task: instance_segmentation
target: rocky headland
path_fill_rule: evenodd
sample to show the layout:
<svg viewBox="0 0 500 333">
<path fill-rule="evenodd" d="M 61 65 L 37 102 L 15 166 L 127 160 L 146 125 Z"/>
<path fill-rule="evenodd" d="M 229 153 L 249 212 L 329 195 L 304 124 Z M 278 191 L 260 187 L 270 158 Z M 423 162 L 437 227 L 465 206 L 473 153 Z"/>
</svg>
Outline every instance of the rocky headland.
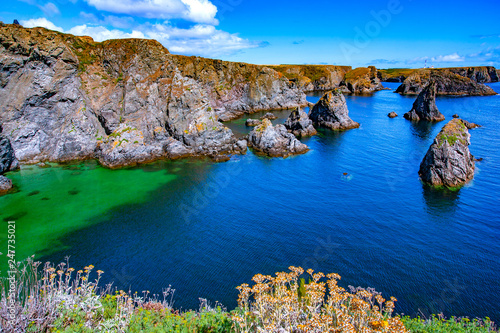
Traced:
<svg viewBox="0 0 500 333">
<path fill-rule="evenodd" d="M 314 128 L 312 120 L 310 120 L 306 112 L 302 111 L 299 107 L 298 109 L 293 110 L 287 119 L 284 124 L 287 130 L 299 138 L 303 137 L 316 135 L 317 133 L 316 129 Z"/>
<path fill-rule="evenodd" d="M 215 158 L 246 152 L 246 143 L 236 138 L 220 121 L 230 119 L 259 110 L 284 109 L 308 104 L 303 91 L 278 72 L 268 67 L 193 57 L 171 55 L 161 44 L 153 40 L 129 39 L 95 42 L 89 37 L 78 37 L 41 28 L 27 29 L 17 25 L 1 25 L 0 30 L 0 117 L 5 133 L 21 163 L 55 162 L 96 158 L 105 166 L 112 168 L 152 161 L 161 158 L 178 158 L 188 156 L 210 156 Z"/>
<path fill-rule="evenodd" d="M 288 132 L 285 126 L 281 124 L 273 126 L 269 119 L 266 118 L 262 120 L 262 124 L 255 127 L 248 135 L 248 145 L 257 152 L 272 157 L 286 157 L 297 154 L 302 154 L 308 151 L 310 149 L 306 145 L 300 142 L 293 134 Z"/>
<path fill-rule="evenodd" d="M 399 86 L 395 92 L 405 95 L 418 95 L 429 82 L 432 78 L 436 83 L 436 91 L 437 95 L 449 95 L 472 96 L 479 96 L 496 95 L 493 89 L 481 83 L 474 81 L 467 77 L 462 76 L 447 69 L 439 70 L 424 70 L 418 70 L 406 78 L 403 83 Z"/>
<path fill-rule="evenodd" d="M 429 149 L 420 166 L 419 174 L 423 182 L 430 185 L 440 187 L 455 188 L 463 185 L 473 179 L 475 165 L 474 158 L 470 152 L 468 147 L 470 144 L 470 135 L 466 126 L 462 120 L 455 118 L 445 125 L 435 139 Z"/>
<path fill-rule="evenodd" d="M 333 130 L 345 130 L 355 128 L 357 128 L 361 125 L 351 119 L 348 114 L 348 110 L 345 98 L 340 90 L 335 90 L 325 94 L 315 105 L 309 113 L 309 117 L 312 121 L 315 127 L 324 127 Z"/>
<path fill-rule="evenodd" d="M 422 91 L 421 91 L 413 105 L 412 109 L 408 112 L 404 114 L 404 118 L 414 121 L 418 121 L 423 120 L 427 121 L 436 122 L 441 121 L 445 119 L 444 115 L 439 111 L 437 107 L 435 102 L 436 98 L 436 82 L 432 79 Z"/>
</svg>

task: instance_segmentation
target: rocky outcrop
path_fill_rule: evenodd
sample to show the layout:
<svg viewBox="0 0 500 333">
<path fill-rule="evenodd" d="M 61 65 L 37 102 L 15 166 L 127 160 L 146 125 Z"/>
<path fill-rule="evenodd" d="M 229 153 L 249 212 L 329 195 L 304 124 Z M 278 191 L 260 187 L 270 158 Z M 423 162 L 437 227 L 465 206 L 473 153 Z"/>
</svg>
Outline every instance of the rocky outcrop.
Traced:
<svg viewBox="0 0 500 333">
<path fill-rule="evenodd" d="M 404 118 L 414 121 L 418 121 L 422 120 L 434 122 L 441 121 L 445 119 L 445 118 L 438 109 L 435 102 L 436 96 L 436 81 L 430 81 L 428 85 L 421 91 L 413 105 L 412 109 L 408 112 L 404 114 Z"/>
<path fill-rule="evenodd" d="M 316 65 L 315 65 L 281 65 L 277 66 L 269 66 L 284 76 L 290 81 L 296 84 L 298 88 L 305 92 L 314 91 L 324 91 L 338 88 L 345 75 L 352 70 L 351 66 Z"/>
<path fill-rule="evenodd" d="M 308 151 L 309 149 L 306 145 L 302 143 L 292 134 L 288 132 L 284 125 L 279 125 L 273 126 L 270 120 L 264 119 L 261 124 L 253 129 L 248 136 L 248 145 L 256 151 L 263 154 L 273 157 L 287 157 L 296 154 L 302 154 Z"/>
<path fill-rule="evenodd" d="M 309 115 L 309 117 L 312 121 L 315 127 L 323 127 L 335 130 L 345 130 L 360 127 L 359 123 L 353 121 L 348 114 L 348 110 L 345 98 L 339 90 L 335 90 L 327 93 L 318 101 L 312 109 Z"/>
<path fill-rule="evenodd" d="M 232 119 L 242 114 L 261 110 L 290 108 L 307 104 L 304 93 L 293 83 L 269 67 L 192 57 L 171 55 L 161 44 L 153 40 L 127 39 L 96 43 L 89 37 L 77 37 L 40 28 L 26 29 L 20 26 L 2 25 L 0 31 L 0 121 L 18 159 L 24 163 L 52 162 L 96 158 L 104 165 L 111 168 L 147 162 L 162 158 L 177 158 L 187 156 L 211 156 L 215 158 L 245 152 L 246 148 L 220 120 Z"/>
<path fill-rule="evenodd" d="M 445 125 L 441 131 L 434 140 L 420 166 L 419 175 L 424 183 L 434 186 L 443 186 L 449 188 L 455 188 L 465 184 L 473 178 L 475 165 L 474 158 L 470 152 L 468 147 L 470 144 L 470 134 L 461 119 L 452 119 L 449 123 Z"/>
<path fill-rule="evenodd" d="M 394 118 L 398 117 L 398 114 L 395 112 L 390 112 L 388 115 L 389 118 Z"/>
<path fill-rule="evenodd" d="M 370 66 L 367 68 L 357 68 L 347 73 L 344 78 L 340 85 L 341 90 L 345 92 L 357 94 L 370 94 L 377 91 L 385 89 L 377 75 L 377 70 L 374 66 Z"/>
<path fill-rule="evenodd" d="M 12 189 L 13 185 L 11 180 L 8 178 L 4 176 L 0 175 L 0 194 L 3 194 L 7 192 Z"/>
<path fill-rule="evenodd" d="M 445 70 L 436 70 L 432 71 L 428 70 L 419 70 L 410 75 L 404 82 L 404 83 L 397 88 L 396 92 L 405 95 L 418 95 L 429 82 L 432 78 L 436 83 L 437 91 L 437 95 L 452 95 L 477 96 L 496 95 L 496 93 L 489 87 L 463 76 L 454 73 L 447 69 Z"/>
<path fill-rule="evenodd" d="M 18 163 L 13 149 L 9 140 L 4 136 L 0 134 L 0 176 L 1 175 L 8 171 L 18 169 Z M 1 126 L 0 124 L 0 132 L 1 134 Z"/>
<path fill-rule="evenodd" d="M 316 129 L 313 126 L 313 122 L 308 117 L 307 113 L 298 108 L 293 110 L 285 122 L 284 125 L 288 131 L 295 135 L 295 136 L 300 138 L 303 137 L 316 135 L 317 133 Z"/>
<path fill-rule="evenodd" d="M 265 119 L 274 120 L 278 118 L 277 116 L 270 112 L 267 113 L 259 119 L 261 119 L 261 120 Z"/>
<path fill-rule="evenodd" d="M 262 123 L 261 120 L 257 119 L 247 119 L 245 123 L 246 126 L 249 127 L 254 127 L 260 125 Z"/>
</svg>

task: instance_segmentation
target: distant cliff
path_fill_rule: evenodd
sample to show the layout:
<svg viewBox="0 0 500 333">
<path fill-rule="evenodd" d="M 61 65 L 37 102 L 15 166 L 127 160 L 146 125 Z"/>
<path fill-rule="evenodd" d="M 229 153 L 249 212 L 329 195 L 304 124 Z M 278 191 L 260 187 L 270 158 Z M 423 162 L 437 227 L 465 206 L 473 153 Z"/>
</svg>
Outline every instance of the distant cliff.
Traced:
<svg viewBox="0 0 500 333">
<path fill-rule="evenodd" d="M 447 69 L 431 70 L 422 69 L 414 72 L 406 78 L 402 84 L 397 88 L 396 92 L 405 95 L 418 95 L 429 82 L 431 79 L 435 80 L 437 89 L 437 95 L 450 95 L 473 96 L 479 96 L 496 95 L 493 89 L 483 84 L 457 74 Z"/>
<path fill-rule="evenodd" d="M 378 76 L 382 82 L 402 82 L 411 75 L 419 71 L 427 71 L 433 73 L 437 73 L 445 71 L 451 72 L 470 79 L 479 83 L 485 83 L 498 82 L 500 77 L 498 70 L 491 66 L 480 66 L 476 67 L 454 67 L 456 68 L 414 69 L 401 68 L 393 69 L 378 69 Z"/>
<path fill-rule="evenodd" d="M 98 158 L 104 166 L 115 167 L 150 161 L 160 158 L 174 158 L 197 155 L 218 156 L 246 152 L 246 142 L 237 141 L 232 132 L 219 121 L 234 118 L 245 112 L 270 109 L 295 107 L 307 104 L 303 91 L 278 72 L 268 67 L 206 59 L 171 55 L 161 44 L 153 40 L 130 39 L 114 40 L 97 43 L 89 37 L 78 37 L 41 28 L 26 29 L 20 26 L 0 24 L 0 122 L 5 136 L 9 138 L 19 160 L 27 164 L 42 161 L 64 161 L 78 159 Z"/>
</svg>

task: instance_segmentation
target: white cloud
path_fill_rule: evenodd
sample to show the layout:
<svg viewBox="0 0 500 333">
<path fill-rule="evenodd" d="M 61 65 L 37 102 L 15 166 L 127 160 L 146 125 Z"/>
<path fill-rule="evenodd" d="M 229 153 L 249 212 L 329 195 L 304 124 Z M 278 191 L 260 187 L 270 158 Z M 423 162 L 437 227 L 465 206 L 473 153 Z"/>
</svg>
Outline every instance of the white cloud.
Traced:
<svg viewBox="0 0 500 333">
<path fill-rule="evenodd" d="M 442 55 L 435 57 L 434 56 L 431 60 L 434 62 L 461 62 L 465 61 L 465 58 L 461 56 L 458 55 L 458 53 L 453 53 L 455 54 L 446 55 Z"/>
<path fill-rule="evenodd" d="M 158 24 L 149 28 L 145 33 L 148 38 L 155 39 L 159 41 L 173 53 L 192 55 L 198 55 L 211 57 L 234 53 L 244 49 L 259 47 L 259 43 L 249 41 L 240 37 L 236 34 L 231 34 L 225 31 L 217 30 L 214 26 L 206 25 L 196 25 L 188 29 L 180 29 L 164 24 Z"/>
<path fill-rule="evenodd" d="M 90 5 L 100 10 L 121 14 L 125 14 L 150 18 L 164 19 L 179 18 L 198 23 L 218 24 L 218 20 L 214 18 L 217 12 L 217 7 L 208 0 L 84 0 Z"/>
<path fill-rule="evenodd" d="M 85 24 L 83 25 L 76 26 L 67 31 L 67 33 L 80 36 L 91 36 L 94 40 L 99 42 L 110 39 L 135 38 L 147 38 L 142 32 L 133 30 L 130 34 L 125 32 L 117 29 L 111 30 L 101 26 L 88 26 Z"/>
<path fill-rule="evenodd" d="M 167 23 L 151 25 L 149 24 L 136 26 L 134 30 L 128 32 L 118 29 L 109 29 L 100 25 L 90 25 L 86 24 L 75 26 L 66 31 L 44 18 L 27 20 L 21 22 L 24 27 L 35 27 L 37 26 L 81 36 L 88 35 L 98 42 L 110 39 L 133 38 L 144 38 L 157 40 L 173 53 L 211 57 L 232 54 L 245 49 L 259 47 L 261 44 L 257 42 L 253 42 L 230 33 L 216 29 L 214 26 L 205 24 L 198 24 L 188 29 L 182 29 L 173 27 Z"/>
<path fill-rule="evenodd" d="M 22 20 L 20 21 L 21 25 L 27 28 L 39 27 L 43 27 L 52 30 L 63 32 L 62 28 L 57 26 L 45 18 L 36 18 L 38 19 Z"/>
</svg>

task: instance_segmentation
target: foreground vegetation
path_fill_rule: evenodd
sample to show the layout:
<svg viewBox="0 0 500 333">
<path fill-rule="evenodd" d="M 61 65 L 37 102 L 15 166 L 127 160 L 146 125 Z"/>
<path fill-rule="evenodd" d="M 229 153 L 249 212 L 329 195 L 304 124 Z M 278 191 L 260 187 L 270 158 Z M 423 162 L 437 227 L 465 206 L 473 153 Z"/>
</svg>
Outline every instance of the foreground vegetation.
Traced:
<svg viewBox="0 0 500 333">
<path fill-rule="evenodd" d="M 91 265 L 77 271 L 64 262 L 55 267 L 48 263 L 43 266 L 31 258 L 24 262 L 16 264 L 16 269 L 10 271 L 8 278 L 3 278 L 0 282 L 0 332 L 236 332 L 417 332 L 446 332 L 469 333 L 498 332 L 489 319 L 471 321 L 467 319 L 434 317 L 427 319 L 393 316 L 395 298 L 385 299 L 373 289 L 352 288 L 348 291 L 337 285 L 340 275 L 316 273 L 310 269 L 305 276 L 302 268 L 290 267 L 290 272 L 282 272 L 272 276 L 257 274 L 253 279 L 254 285 L 243 284 L 239 288 L 238 309 L 229 312 L 220 305 L 212 306 L 202 298 L 199 310 L 182 312 L 176 311 L 171 307 L 173 292 L 170 288 L 165 289 L 162 295 L 150 295 L 147 291 L 142 294 L 111 290 L 111 286 L 98 287 L 103 271 L 95 271 Z"/>
</svg>

